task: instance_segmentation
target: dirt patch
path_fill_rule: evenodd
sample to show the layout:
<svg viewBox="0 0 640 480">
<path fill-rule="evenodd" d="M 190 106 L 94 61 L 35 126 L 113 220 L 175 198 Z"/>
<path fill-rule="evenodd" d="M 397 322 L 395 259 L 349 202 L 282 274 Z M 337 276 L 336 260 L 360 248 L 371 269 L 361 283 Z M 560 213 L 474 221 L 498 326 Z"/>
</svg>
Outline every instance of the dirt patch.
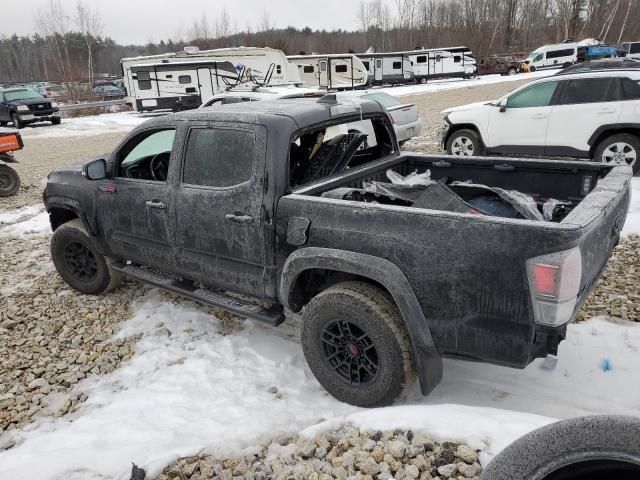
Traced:
<svg viewBox="0 0 640 480">
<path fill-rule="evenodd" d="M 80 162 L 110 152 L 120 140 L 124 137 L 125 133 L 110 133 L 110 134 L 80 137 L 24 138 L 24 149 L 16 153 L 16 157 L 19 163 L 11 165 L 20 174 L 21 186 L 17 195 L 6 198 L 0 198 L 0 210 L 15 208 L 42 203 L 42 194 L 48 173 L 59 167 Z"/>
</svg>

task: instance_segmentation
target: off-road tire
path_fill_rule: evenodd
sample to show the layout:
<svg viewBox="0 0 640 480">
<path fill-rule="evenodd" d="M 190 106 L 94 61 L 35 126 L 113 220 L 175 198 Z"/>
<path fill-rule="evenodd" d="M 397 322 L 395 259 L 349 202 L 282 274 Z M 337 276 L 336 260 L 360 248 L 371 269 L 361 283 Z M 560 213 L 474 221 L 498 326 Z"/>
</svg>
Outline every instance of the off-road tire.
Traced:
<svg viewBox="0 0 640 480">
<path fill-rule="evenodd" d="M 52 117 L 51 120 L 52 125 L 60 125 L 61 123 L 61 118 L 59 117 Z"/>
<path fill-rule="evenodd" d="M 407 389 L 415 380 L 413 368 L 411 343 L 399 311 L 389 294 L 382 289 L 363 282 L 351 281 L 334 285 L 323 291 L 311 300 L 305 307 L 302 313 L 301 341 L 307 364 L 321 385 L 338 400 L 361 407 L 379 407 L 389 405 Z M 327 344 L 323 340 L 323 335 L 337 321 L 347 321 L 353 330 L 358 329 L 366 335 L 368 341 L 373 347 L 365 351 L 374 352 L 378 367 L 375 375 L 366 382 L 361 383 L 351 382 L 338 372 L 330 363 Z M 349 354 L 348 346 L 343 350 Z"/>
<path fill-rule="evenodd" d="M 551 424 L 529 433 L 509 445 L 492 460 L 481 476 L 481 480 L 588 480 L 604 478 L 627 480 L 640 478 L 640 418 L 608 415 L 576 418 Z"/>
<path fill-rule="evenodd" d="M 65 282 L 74 289 L 82 293 L 98 295 L 109 291 L 117 287 L 122 282 L 122 274 L 111 267 L 114 260 L 98 253 L 94 243 L 79 219 L 74 219 L 58 227 L 52 236 L 51 245 L 51 257 L 58 272 Z M 73 259 L 71 253 L 80 247 L 86 252 L 86 257 L 91 264 L 91 270 L 95 269 L 95 274 L 86 276 L 83 278 L 74 272 L 74 268 L 70 263 Z"/>
<path fill-rule="evenodd" d="M 462 156 L 477 156 L 485 154 L 482 142 L 478 133 L 469 129 L 460 129 L 451 134 L 446 143 L 446 150 L 449 155 Z M 470 153 L 461 154 L 456 146 L 456 142 L 463 143 L 464 145 L 464 139 L 472 146 L 472 150 L 466 150 Z"/>
<path fill-rule="evenodd" d="M 634 176 L 640 175 L 640 138 L 632 134 L 624 133 L 615 134 L 606 138 L 599 143 L 594 153 L 594 162 L 605 162 L 603 155 L 608 147 L 616 143 L 623 143 L 628 145 L 635 149 L 636 159 L 635 163 L 632 165 Z"/>
<path fill-rule="evenodd" d="M 17 193 L 19 189 L 20 185 L 20 179 L 18 173 L 12 168 L 4 164 L 0 164 L 0 197 L 6 197 L 11 196 Z"/>
<path fill-rule="evenodd" d="M 25 125 L 20 119 L 16 113 L 15 113 L 11 115 L 12 122 L 14 126 L 16 129 L 20 129 L 24 128 Z"/>
</svg>

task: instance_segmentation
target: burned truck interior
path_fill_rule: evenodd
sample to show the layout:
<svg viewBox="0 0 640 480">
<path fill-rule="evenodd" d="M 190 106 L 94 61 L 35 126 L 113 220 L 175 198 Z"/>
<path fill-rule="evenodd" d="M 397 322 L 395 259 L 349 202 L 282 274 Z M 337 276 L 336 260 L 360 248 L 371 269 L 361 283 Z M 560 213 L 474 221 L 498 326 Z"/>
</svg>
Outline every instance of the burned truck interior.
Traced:
<svg viewBox="0 0 640 480">
<path fill-rule="evenodd" d="M 409 154 L 399 158 L 397 162 L 380 162 L 381 166 L 373 171 L 369 168 L 359 176 L 357 170 L 337 181 L 329 179 L 319 185 L 297 192 L 325 198 L 444 211 L 517 219 L 560 222 L 595 188 L 600 177 L 606 175 L 600 165 L 591 167 L 587 164 L 561 163 L 541 169 L 525 165 L 516 160 L 504 159 L 453 159 L 449 157 L 425 157 Z M 569 170 L 574 175 L 567 175 Z"/>
</svg>

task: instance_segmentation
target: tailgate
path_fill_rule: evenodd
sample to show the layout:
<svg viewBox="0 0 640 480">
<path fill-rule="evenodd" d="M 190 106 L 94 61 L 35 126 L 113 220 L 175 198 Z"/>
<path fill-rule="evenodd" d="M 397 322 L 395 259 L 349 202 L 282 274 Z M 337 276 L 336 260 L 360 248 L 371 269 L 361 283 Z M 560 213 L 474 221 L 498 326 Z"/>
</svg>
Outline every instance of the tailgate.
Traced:
<svg viewBox="0 0 640 480">
<path fill-rule="evenodd" d="M 563 220 L 562 224 L 579 226 L 581 230 L 579 245 L 582 257 L 582 275 L 578 297 L 578 305 L 584 301 L 600 276 L 614 248 L 618 243 L 621 231 L 624 224 L 630 203 L 631 191 L 630 185 L 632 176 L 632 170 L 626 166 L 614 167 L 605 178 L 600 179 L 595 189 Z"/>
</svg>

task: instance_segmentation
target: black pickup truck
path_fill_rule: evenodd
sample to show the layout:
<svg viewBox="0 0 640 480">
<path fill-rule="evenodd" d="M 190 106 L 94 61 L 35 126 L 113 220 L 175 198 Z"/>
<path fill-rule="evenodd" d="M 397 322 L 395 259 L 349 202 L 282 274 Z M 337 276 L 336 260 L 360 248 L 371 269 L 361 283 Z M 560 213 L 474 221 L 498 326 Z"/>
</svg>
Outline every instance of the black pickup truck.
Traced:
<svg viewBox="0 0 640 480">
<path fill-rule="evenodd" d="M 330 95 L 321 98 L 252 102 L 170 115 L 148 121 L 134 130 L 108 157 L 57 170 L 49 174 L 44 199 L 54 233 L 51 242 L 52 260 L 63 279 L 80 293 L 101 294 L 116 286 L 124 275 L 255 320 L 278 326 L 289 311 L 302 313 L 301 341 L 306 360 L 321 384 L 338 399 L 360 406 L 389 405 L 418 376 L 423 395 L 432 391 L 442 379 L 442 357 L 453 357 L 523 368 L 536 358 L 556 353 L 570 320 L 596 282 L 618 240 L 629 204 L 631 171 L 628 167 L 586 163 L 498 158 L 461 158 L 401 153 L 387 116 L 377 103 L 357 100 L 340 104 Z M 527 193 L 538 208 L 551 198 L 562 202 L 548 221 L 495 215 L 468 207 L 474 184 Z M 422 197 L 420 187 L 404 187 L 384 181 L 388 174 L 424 173 L 428 168 L 438 190 L 458 190 L 457 203 Z"/>
</svg>

